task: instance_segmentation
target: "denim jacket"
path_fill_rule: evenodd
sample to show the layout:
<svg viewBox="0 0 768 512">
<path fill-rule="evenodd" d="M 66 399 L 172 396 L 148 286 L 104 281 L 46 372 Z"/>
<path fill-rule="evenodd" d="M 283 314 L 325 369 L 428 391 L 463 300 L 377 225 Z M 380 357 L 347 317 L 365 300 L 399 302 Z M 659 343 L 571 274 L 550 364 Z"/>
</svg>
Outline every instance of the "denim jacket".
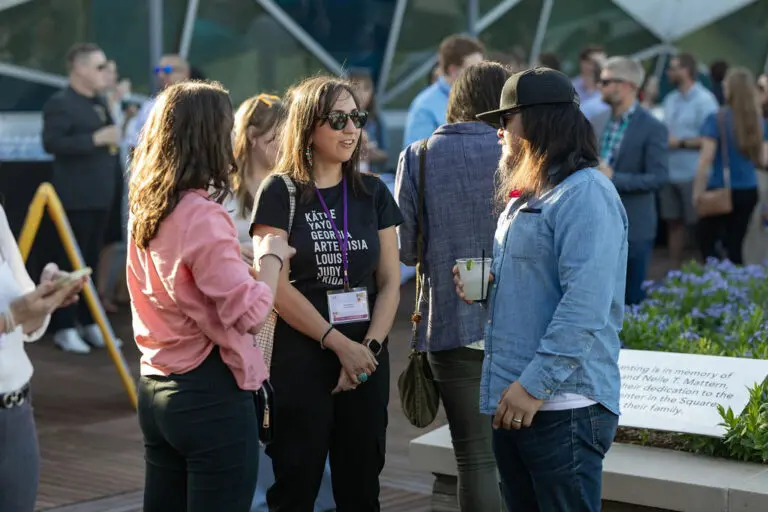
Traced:
<svg viewBox="0 0 768 512">
<path fill-rule="evenodd" d="M 620 378 L 618 360 L 620 345 L 619 334 L 623 321 L 628 238 L 628 220 L 620 198 L 612 182 L 593 168 L 587 168 L 575 173 L 537 199 L 511 201 L 499 219 L 495 237 L 493 270 L 496 282 L 490 291 L 485 341 L 486 356 L 483 366 L 480 402 L 481 412 L 493 414 L 502 392 L 511 382 L 518 381 L 535 398 L 546 400 L 564 393 L 580 394 L 600 403 L 614 413 L 619 414 Z"/>
<path fill-rule="evenodd" d="M 467 305 L 456 296 L 452 270 L 457 258 L 480 257 L 484 251 L 489 258 L 492 254 L 495 220 L 493 201 L 494 178 L 501 153 L 496 130 L 481 121 L 442 125 L 429 139 L 425 165 L 425 213 L 424 220 L 425 242 L 422 271 L 424 275 L 423 303 L 421 310 L 426 333 L 421 337 L 430 351 L 448 350 L 468 345 L 482 339 L 487 316 L 485 309 Z M 405 221 L 398 229 L 401 261 L 407 265 L 415 265 L 417 260 L 416 241 L 417 230 L 420 142 L 416 142 L 402 152 L 398 166 L 395 194 Z"/>
</svg>

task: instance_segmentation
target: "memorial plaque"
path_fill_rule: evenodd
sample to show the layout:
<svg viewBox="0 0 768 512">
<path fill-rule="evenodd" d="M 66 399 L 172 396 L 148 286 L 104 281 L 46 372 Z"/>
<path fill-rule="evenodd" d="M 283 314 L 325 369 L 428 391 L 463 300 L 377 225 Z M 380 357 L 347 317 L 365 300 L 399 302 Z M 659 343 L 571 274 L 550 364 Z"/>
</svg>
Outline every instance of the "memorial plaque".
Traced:
<svg viewBox="0 0 768 512">
<path fill-rule="evenodd" d="M 722 419 L 717 410 L 717 404 L 722 405 L 726 410 L 730 407 L 737 416 L 742 412 L 749 400 L 749 390 L 768 376 L 768 360 L 751 359 L 624 349 L 620 351 L 619 363 L 621 374 L 621 415 L 619 424 L 623 426 L 722 437 L 725 433 L 725 427 L 721 426 Z"/>
</svg>

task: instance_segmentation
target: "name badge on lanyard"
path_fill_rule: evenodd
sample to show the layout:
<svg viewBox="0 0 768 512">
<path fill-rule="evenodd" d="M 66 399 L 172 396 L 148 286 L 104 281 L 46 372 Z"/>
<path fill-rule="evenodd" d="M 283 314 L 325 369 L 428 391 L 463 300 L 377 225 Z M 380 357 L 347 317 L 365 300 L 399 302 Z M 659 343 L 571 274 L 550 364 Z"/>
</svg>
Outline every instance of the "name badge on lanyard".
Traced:
<svg viewBox="0 0 768 512">
<path fill-rule="evenodd" d="M 343 231 L 339 231 L 319 189 L 315 187 L 318 198 L 331 225 L 339 246 L 342 257 L 342 272 L 344 286 L 343 290 L 335 290 L 327 292 L 329 319 L 332 325 L 337 325 L 358 322 L 364 322 L 370 320 L 370 313 L 368 301 L 368 292 L 365 287 L 350 289 L 349 278 L 349 263 L 348 259 L 349 241 L 348 218 L 347 189 L 346 177 L 342 177 L 343 197 Z"/>
</svg>

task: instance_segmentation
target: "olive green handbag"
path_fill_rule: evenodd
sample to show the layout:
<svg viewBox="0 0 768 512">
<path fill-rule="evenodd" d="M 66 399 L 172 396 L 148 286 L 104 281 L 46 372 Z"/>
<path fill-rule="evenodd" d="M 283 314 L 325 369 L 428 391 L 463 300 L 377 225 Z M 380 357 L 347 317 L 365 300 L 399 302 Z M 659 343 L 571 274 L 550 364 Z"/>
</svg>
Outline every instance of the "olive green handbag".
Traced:
<svg viewBox="0 0 768 512">
<path fill-rule="evenodd" d="M 423 280 L 421 267 L 423 258 L 424 236 L 423 221 L 425 204 L 424 199 L 425 175 L 425 163 L 428 138 L 422 142 L 419 169 L 417 229 L 416 299 L 412 321 L 411 350 L 406 368 L 400 375 L 398 379 L 398 389 L 403 413 L 412 425 L 419 428 L 427 427 L 435 420 L 439 407 L 439 392 L 433 376 L 426 352 L 418 349 L 418 343 L 420 335 L 419 327 L 422 317 L 420 310 L 422 295 Z"/>
</svg>

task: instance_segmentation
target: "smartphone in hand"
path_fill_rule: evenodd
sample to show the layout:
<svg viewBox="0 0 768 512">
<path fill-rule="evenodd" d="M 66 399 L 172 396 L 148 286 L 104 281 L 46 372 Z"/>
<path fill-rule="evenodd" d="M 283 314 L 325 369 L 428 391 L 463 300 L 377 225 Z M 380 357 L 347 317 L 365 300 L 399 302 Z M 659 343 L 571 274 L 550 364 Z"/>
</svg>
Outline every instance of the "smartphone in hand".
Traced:
<svg viewBox="0 0 768 512">
<path fill-rule="evenodd" d="M 83 277 L 89 276 L 92 274 L 92 270 L 89 266 L 88 267 L 71 272 L 67 273 L 63 273 L 54 283 L 55 288 L 57 289 L 80 279 Z"/>
</svg>

